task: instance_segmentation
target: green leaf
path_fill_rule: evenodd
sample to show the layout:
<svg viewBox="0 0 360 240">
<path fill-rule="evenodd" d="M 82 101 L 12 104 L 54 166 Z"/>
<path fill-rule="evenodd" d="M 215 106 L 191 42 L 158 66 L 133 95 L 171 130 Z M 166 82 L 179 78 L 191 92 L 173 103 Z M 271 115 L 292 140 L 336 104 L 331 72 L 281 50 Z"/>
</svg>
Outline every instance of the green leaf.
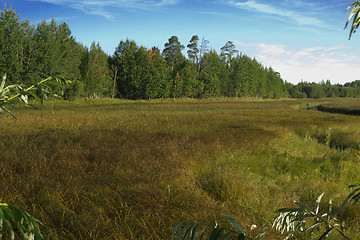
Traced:
<svg viewBox="0 0 360 240">
<path fill-rule="evenodd" d="M 340 209 L 340 223 L 341 229 L 342 231 L 343 227 L 344 214 L 346 206 L 349 200 L 351 201 L 352 197 L 358 193 L 359 193 L 360 189 L 360 188 L 357 188 L 347 196 L 343 202 Z M 360 185 L 352 185 L 350 186 L 349 187 L 349 188 L 356 187 Z"/>
<path fill-rule="evenodd" d="M 332 212 L 332 199 L 329 200 L 327 215 L 327 220 L 330 221 Z"/>
<path fill-rule="evenodd" d="M 43 103 L 43 100 L 38 97 L 35 93 L 31 92 L 28 93 L 33 97 L 34 97 L 34 99 L 42 103 Z"/>
<path fill-rule="evenodd" d="M 202 225 L 201 224 L 197 224 L 193 229 L 192 233 L 191 240 L 196 240 L 197 233 L 199 229 L 200 229 Z M 206 230 L 207 229 L 203 230 L 206 231 Z"/>
<path fill-rule="evenodd" d="M 240 233 L 238 237 L 238 240 L 245 240 L 245 234 L 244 233 Z"/>
<path fill-rule="evenodd" d="M 4 76 L 2 78 L 2 82 L 0 86 L 0 94 L 3 90 L 5 85 L 6 78 L 6 74 L 4 74 Z"/>
<path fill-rule="evenodd" d="M 275 213 L 279 213 L 294 212 L 300 212 L 305 210 L 302 208 L 282 208 L 281 209 L 277 209 L 277 210 L 273 212 Z"/>
<path fill-rule="evenodd" d="M 264 227 L 261 232 L 259 238 L 260 240 L 264 240 L 266 235 L 267 227 Z"/>
<path fill-rule="evenodd" d="M 251 237 L 252 230 L 254 230 L 257 226 L 256 225 L 252 225 L 250 228 L 250 230 L 248 234 L 248 237 Z"/>
<path fill-rule="evenodd" d="M 352 6 L 353 8 L 350 13 L 344 29 L 347 27 L 351 19 L 352 17 L 353 19 L 353 20 L 349 36 L 349 39 L 351 39 L 352 34 L 355 33 L 357 28 L 358 28 L 360 21 L 359 15 L 360 11 L 360 2 L 358 1 L 357 1 L 353 3 L 345 10 L 345 12 L 351 8 Z"/>
<path fill-rule="evenodd" d="M 172 234 L 172 235 L 171 239 L 174 240 L 177 235 L 179 240 L 180 240 L 182 235 L 183 230 L 182 229 L 182 224 L 185 222 L 182 222 L 177 224 L 173 227 Z"/>
<path fill-rule="evenodd" d="M 314 210 L 316 215 L 317 213 L 318 215 L 319 211 L 320 202 L 324 194 L 323 192 L 317 199 L 315 205 Z"/>
<path fill-rule="evenodd" d="M 0 108 L 10 114 L 13 118 L 17 119 L 15 115 L 9 110 L 4 106 L 1 106 L 0 104 Z"/>
<path fill-rule="evenodd" d="M 220 238 L 222 234 L 226 229 L 227 228 L 219 228 L 221 229 L 216 228 L 216 234 L 212 235 L 213 236 L 208 239 L 211 240 L 216 240 L 220 239 Z"/>
<path fill-rule="evenodd" d="M 219 239 L 222 240 L 226 240 L 230 237 L 234 235 L 235 232 L 234 231 L 230 231 L 220 237 Z"/>
<path fill-rule="evenodd" d="M 236 230 L 237 232 L 245 234 L 245 232 L 243 228 L 236 220 L 231 217 L 226 215 L 222 215 Z"/>
<path fill-rule="evenodd" d="M 320 240 L 325 239 L 328 235 L 330 232 L 331 231 L 335 228 L 329 228 L 328 230 L 323 233 L 319 239 Z"/>
<path fill-rule="evenodd" d="M 312 213 L 312 210 L 308 207 L 300 202 L 296 201 L 295 200 L 295 204 L 299 206 L 300 208 L 305 210 L 306 211 L 310 213 Z"/>
<path fill-rule="evenodd" d="M 219 228 L 215 227 L 212 231 L 210 236 L 209 239 L 210 240 L 215 240 L 217 235 L 218 235 Z"/>
<path fill-rule="evenodd" d="M 186 233 L 185 231 L 184 239 L 189 236 L 189 240 L 192 235 L 193 228 L 197 225 L 199 224 L 195 223 L 192 223 L 187 229 Z"/>
</svg>

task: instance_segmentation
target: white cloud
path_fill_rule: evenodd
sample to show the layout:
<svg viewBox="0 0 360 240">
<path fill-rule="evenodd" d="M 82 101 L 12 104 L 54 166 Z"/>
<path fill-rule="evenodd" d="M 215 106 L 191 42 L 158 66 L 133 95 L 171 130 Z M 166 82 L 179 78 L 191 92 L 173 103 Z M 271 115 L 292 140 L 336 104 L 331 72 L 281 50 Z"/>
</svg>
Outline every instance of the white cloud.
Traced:
<svg viewBox="0 0 360 240">
<path fill-rule="evenodd" d="M 304 48 L 297 48 L 285 45 L 276 44 L 256 43 L 249 44 L 237 41 L 233 41 L 237 46 L 246 47 L 259 62 L 266 66 L 272 66 L 277 71 L 281 73 L 283 79 L 287 81 L 295 84 L 301 81 L 314 82 L 318 82 L 329 79 L 333 83 L 338 83 L 342 84 L 360 79 L 360 68 L 358 68 L 358 62 L 360 62 L 360 56 L 356 53 L 360 50 L 340 45 L 328 47 L 319 46 Z"/>
<path fill-rule="evenodd" d="M 275 4 L 270 5 L 266 3 L 262 3 L 257 0 L 248 0 L 244 2 L 240 2 L 232 0 L 227 0 L 227 4 L 231 6 L 243 9 L 250 11 L 254 11 L 271 15 L 274 17 L 279 18 L 284 21 L 292 21 L 296 23 L 301 26 L 306 25 L 314 26 L 324 28 L 328 28 L 328 24 L 317 18 L 300 13 L 292 8 L 295 6 L 292 3 L 290 8 L 287 4 L 287 6 L 275 6 Z M 300 4 L 299 2 L 296 4 Z"/>
<path fill-rule="evenodd" d="M 80 10 L 88 14 L 102 16 L 109 20 L 114 17 L 113 10 L 116 9 L 124 9 L 147 10 L 152 10 L 158 8 L 177 4 L 179 0 L 31 0 L 36 1 L 49 3 L 64 6 L 68 6 L 75 9 Z"/>
</svg>

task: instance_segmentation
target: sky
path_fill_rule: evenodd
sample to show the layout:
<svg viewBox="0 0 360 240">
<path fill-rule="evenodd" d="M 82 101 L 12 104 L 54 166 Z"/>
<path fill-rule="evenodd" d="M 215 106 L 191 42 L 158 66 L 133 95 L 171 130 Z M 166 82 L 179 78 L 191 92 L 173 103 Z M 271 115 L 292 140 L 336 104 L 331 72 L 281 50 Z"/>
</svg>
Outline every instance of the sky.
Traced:
<svg viewBox="0 0 360 240">
<path fill-rule="evenodd" d="M 355 33 L 349 41 L 349 28 L 343 30 L 350 11 L 345 12 L 346 8 L 356 0 L 0 0 L 3 5 L 12 6 L 21 19 L 29 19 L 34 26 L 43 20 L 50 21 L 53 17 L 57 23 L 67 23 L 75 40 L 89 47 L 93 41 L 98 42 L 106 53 L 112 55 L 121 40 L 132 39 L 140 46 L 150 48 L 154 46 L 162 50 L 170 37 L 174 35 L 178 37 L 182 45 L 187 46 L 192 36 L 196 35 L 209 41 L 208 47 L 220 53 L 220 49 L 228 41 L 232 41 L 239 52 L 255 59 L 267 67 L 271 67 L 280 74 L 285 81 L 296 84 L 302 81 L 319 83 L 323 80 L 330 80 L 332 84 L 342 84 L 360 79 L 360 33 Z"/>
</svg>

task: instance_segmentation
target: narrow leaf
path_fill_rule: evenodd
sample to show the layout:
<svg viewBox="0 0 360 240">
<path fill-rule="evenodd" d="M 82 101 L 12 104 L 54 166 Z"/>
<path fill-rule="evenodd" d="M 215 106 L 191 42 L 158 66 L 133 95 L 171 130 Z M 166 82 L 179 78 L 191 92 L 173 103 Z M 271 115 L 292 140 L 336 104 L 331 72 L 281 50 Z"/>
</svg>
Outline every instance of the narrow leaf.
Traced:
<svg viewBox="0 0 360 240">
<path fill-rule="evenodd" d="M 259 239 L 260 237 L 260 240 L 264 240 L 266 235 L 267 227 L 264 227 L 261 232 L 260 235 Z"/>
<path fill-rule="evenodd" d="M 315 214 L 318 214 L 319 210 L 320 202 L 324 194 L 323 192 L 317 199 L 315 205 L 315 209 L 314 207 Z"/>
<path fill-rule="evenodd" d="M 344 219 L 344 214 L 346 206 L 350 199 L 360 191 L 360 188 L 356 188 L 358 189 L 353 190 L 353 192 L 352 192 L 346 197 L 341 206 L 340 211 L 340 221 L 341 229 L 343 229 L 343 225 L 342 223 Z M 353 185 L 348 188 L 356 187 L 359 185 Z"/>
<path fill-rule="evenodd" d="M 193 229 L 192 234 L 193 235 L 189 237 L 189 239 L 194 240 L 196 240 L 197 233 L 200 228 L 202 225 L 201 224 L 197 224 Z M 203 230 L 206 231 L 206 230 L 207 229 Z"/>
<path fill-rule="evenodd" d="M 4 88 L 5 85 L 6 75 L 5 73 L 4 76 L 2 78 L 2 82 L 0 86 L 0 92 L 2 92 Z"/>
<path fill-rule="evenodd" d="M 330 232 L 331 230 L 332 232 L 333 228 L 329 228 L 328 230 L 323 233 L 319 239 L 320 240 L 325 239 L 328 235 Z"/>
<path fill-rule="evenodd" d="M 312 210 L 310 208 L 303 204 L 297 201 L 295 201 L 295 205 L 296 204 L 301 208 L 305 210 L 310 213 L 312 213 Z"/>
<path fill-rule="evenodd" d="M 243 228 L 236 220 L 231 217 L 226 215 L 222 215 L 236 230 L 237 232 L 241 233 L 245 233 L 244 229 Z"/>
</svg>

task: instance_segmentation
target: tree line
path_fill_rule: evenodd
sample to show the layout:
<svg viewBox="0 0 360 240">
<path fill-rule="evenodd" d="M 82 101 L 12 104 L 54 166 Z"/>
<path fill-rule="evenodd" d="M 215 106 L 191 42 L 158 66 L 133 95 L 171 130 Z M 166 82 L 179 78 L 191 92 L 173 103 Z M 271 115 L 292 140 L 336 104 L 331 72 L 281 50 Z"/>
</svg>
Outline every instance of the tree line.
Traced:
<svg viewBox="0 0 360 240">
<path fill-rule="evenodd" d="M 251 97 L 272 98 L 289 97 L 300 98 L 307 97 L 311 98 L 330 97 L 360 97 L 360 81 L 356 81 L 342 85 L 332 85 L 329 81 L 318 83 L 310 83 L 304 82 L 294 85 L 283 80 L 280 74 L 270 67 L 265 67 L 256 60 L 236 50 L 234 43 L 229 41 L 221 48 L 219 53 L 209 48 L 207 40 L 194 35 L 190 40 L 186 47 L 180 43 L 177 36 L 170 37 L 164 45 L 163 51 L 155 47 L 149 49 L 143 46 L 138 46 L 135 41 L 127 39 L 120 42 L 112 55 L 106 54 L 98 43 L 93 42 L 89 48 L 76 41 L 66 23 L 57 24 L 53 18 L 50 22 L 43 21 L 35 25 L 31 25 L 28 19 L 21 20 L 19 15 L 11 8 L 5 6 L 0 15 L 0 75 L 6 74 L 9 82 L 30 85 L 45 77 L 60 75 L 72 80 L 72 84 L 65 89 L 60 87 L 55 90 L 66 99 L 72 99 L 80 97 L 114 97 L 130 99 L 176 98 L 187 97 L 192 98 L 223 97 Z M 183 55 L 186 50 L 187 56 Z"/>
</svg>

